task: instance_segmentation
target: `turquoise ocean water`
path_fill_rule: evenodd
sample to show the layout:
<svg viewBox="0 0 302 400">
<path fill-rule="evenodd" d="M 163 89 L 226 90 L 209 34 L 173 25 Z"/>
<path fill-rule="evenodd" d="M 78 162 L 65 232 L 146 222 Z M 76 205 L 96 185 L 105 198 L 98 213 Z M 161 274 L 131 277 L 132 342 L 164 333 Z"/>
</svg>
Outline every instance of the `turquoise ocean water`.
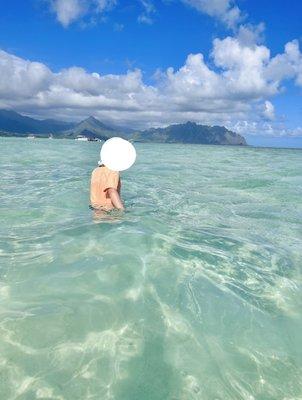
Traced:
<svg viewBox="0 0 302 400">
<path fill-rule="evenodd" d="M 96 219 L 88 208 L 89 177 L 98 159 L 99 144 L 62 140 L 0 138 L 1 153 L 0 174 L 0 400 L 54 399 L 59 400 L 232 400 L 240 399 L 283 400 L 302 399 L 302 150 L 244 148 L 194 145 L 137 144 L 138 158 L 134 167 L 122 174 L 122 193 L 127 209 L 124 215 L 114 213 L 103 219 Z"/>
</svg>

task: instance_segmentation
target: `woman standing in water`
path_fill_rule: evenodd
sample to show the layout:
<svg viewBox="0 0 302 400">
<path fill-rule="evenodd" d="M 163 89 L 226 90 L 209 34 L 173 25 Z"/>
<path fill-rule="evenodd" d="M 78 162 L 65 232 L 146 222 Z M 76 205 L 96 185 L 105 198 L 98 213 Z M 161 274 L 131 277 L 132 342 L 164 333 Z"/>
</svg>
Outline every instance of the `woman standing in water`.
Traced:
<svg viewBox="0 0 302 400">
<path fill-rule="evenodd" d="M 103 164 L 94 169 L 91 176 L 90 193 L 90 203 L 91 207 L 95 210 L 102 210 L 107 211 L 111 210 L 115 208 L 117 209 L 124 210 L 124 206 L 120 197 L 121 183 L 120 177 L 118 171 L 113 171 L 108 168 Z"/>
<path fill-rule="evenodd" d="M 91 177 L 90 194 L 90 206 L 93 210 L 108 211 L 113 209 L 124 210 L 124 206 L 120 196 L 121 186 L 121 182 L 119 172 L 127 169 L 131 167 L 135 161 L 136 157 L 136 152 L 134 146 L 128 141 L 118 137 L 113 137 L 105 142 L 101 148 L 99 166 L 93 170 Z"/>
</svg>

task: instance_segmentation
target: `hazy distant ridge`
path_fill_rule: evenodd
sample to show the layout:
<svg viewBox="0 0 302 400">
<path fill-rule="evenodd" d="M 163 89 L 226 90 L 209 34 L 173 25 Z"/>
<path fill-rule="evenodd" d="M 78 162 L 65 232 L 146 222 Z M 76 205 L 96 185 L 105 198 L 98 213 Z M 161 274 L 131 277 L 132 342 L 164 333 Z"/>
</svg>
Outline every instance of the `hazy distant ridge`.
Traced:
<svg viewBox="0 0 302 400">
<path fill-rule="evenodd" d="M 134 141 L 151 142 L 177 143 L 208 144 L 233 145 L 247 145 L 244 137 L 231 131 L 224 127 L 218 126 L 212 126 L 202 125 L 191 122 L 189 122 L 182 124 L 174 124 L 164 128 L 154 128 L 133 134 Z"/>
<path fill-rule="evenodd" d="M 25 136 L 30 133 L 45 136 L 49 135 L 49 133 L 57 133 L 71 128 L 75 126 L 75 123 L 60 121 L 52 119 L 39 120 L 25 116 L 13 111 L 4 110 L 0 110 L 0 131 L 10 133 L 17 134 L 13 136 Z M 11 134 L 6 136 L 12 136 Z"/>
</svg>

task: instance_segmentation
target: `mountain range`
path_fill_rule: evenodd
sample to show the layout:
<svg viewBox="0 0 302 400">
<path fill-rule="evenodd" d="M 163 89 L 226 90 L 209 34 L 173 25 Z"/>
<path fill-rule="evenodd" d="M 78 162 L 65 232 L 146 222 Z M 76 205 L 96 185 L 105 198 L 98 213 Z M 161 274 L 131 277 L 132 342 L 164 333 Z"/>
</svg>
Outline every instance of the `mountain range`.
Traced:
<svg viewBox="0 0 302 400">
<path fill-rule="evenodd" d="M 153 128 L 141 131 L 112 127 L 103 123 L 92 116 L 78 123 L 72 122 L 67 122 L 51 119 L 39 120 L 22 115 L 14 111 L 8 110 L 0 110 L 0 136 L 8 136 L 25 137 L 32 134 L 38 137 L 47 137 L 51 135 L 56 138 L 75 138 L 79 135 L 104 140 L 114 136 L 120 136 L 136 142 L 180 143 L 208 144 L 227 145 L 247 145 L 244 137 L 221 126 L 210 126 L 197 124 L 193 122 L 189 122 L 182 124 L 176 124 L 170 125 L 164 128 Z"/>
<path fill-rule="evenodd" d="M 8 110 L 0 110 L 0 130 L 2 137 L 4 132 L 9 134 L 6 136 L 26 136 L 30 133 L 32 134 L 36 134 L 43 137 L 48 135 L 53 132 L 58 132 L 73 128 L 77 124 L 65 122 L 52 119 L 39 120 L 24 116 L 14 111 Z"/>
</svg>

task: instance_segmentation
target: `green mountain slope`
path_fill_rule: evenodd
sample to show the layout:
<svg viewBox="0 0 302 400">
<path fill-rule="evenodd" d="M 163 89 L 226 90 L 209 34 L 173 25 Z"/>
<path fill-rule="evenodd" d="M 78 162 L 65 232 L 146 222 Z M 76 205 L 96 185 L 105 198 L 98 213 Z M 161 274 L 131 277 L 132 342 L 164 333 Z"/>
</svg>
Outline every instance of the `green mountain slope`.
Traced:
<svg viewBox="0 0 302 400">
<path fill-rule="evenodd" d="M 246 145 L 245 138 L 225 128 L 226 127 L 201 125 L 192 122 L 188 122 L 184 124 L 177 124 L 162 128 L 153 128 L 133 134 L 134 141 L 147 142 L 176 143 L 208 144 L 231 145 Z"/>
<path fill-rule="evenodd" d="M 14 111 L 8 110 L 0 110 L 0 130 L 2 135 L 9 136 L 26 136 L 31 133 L 43 136 L 47 136 L 52 133 L 53 134 L 72 128 L 76 124 L 62 121 L 59 121 L 52 119 L 39 120 L 22 115 Z"/>
<path fill-rule="evenodd" d="M 90 116 L 90 117 L 82 121 L 71 129 L 60 133 L 65 137 L 70 138 L 74 138 L 79 135 L 83 135 L 89 137 L 93 137 L 98 138 L 102 140 L 106 140 L 110 137 L 117 136 L 122 136 L 122 133 L 117 131 L 117 130 L 106 125 L 94 117 Z"/>
</svg>

